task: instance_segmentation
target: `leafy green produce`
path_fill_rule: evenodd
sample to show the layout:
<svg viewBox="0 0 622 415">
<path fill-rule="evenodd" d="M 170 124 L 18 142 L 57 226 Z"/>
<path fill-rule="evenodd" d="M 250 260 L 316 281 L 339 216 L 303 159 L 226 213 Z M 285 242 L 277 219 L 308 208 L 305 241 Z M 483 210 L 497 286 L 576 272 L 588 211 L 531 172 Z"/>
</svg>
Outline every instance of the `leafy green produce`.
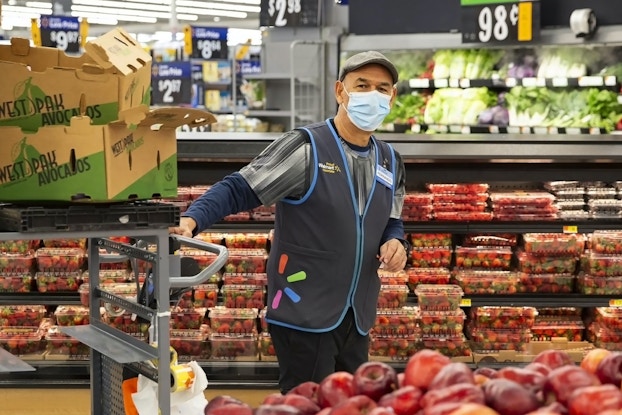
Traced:
<svg viewBox="0 0 622 415">
<path fill-rule="evenodd" d="M 460 79 L 464 78 L 473 79 L 487 79 L 491 77 L 494 71 L 495 66 L 500 60 L 502 55 L 501 51 L 489 49 L 466 49 L 462 50 L 439 50 L 433 55 L 434 67 L 432 75 L 434 79 Z"/>
<path fill-rule="evenodd" d="M 459 88 L 449 88 L 436 90 L 428 102 L 424 115 L 424 123 L 429 124 L 456 125 L 476 125 L 480 114 L 489 107 L 494 105 L 497 100 L 496 94 L 492 93 L 486 87 L 461 89 Z"/>
<path fill-rule="evenodd" d="M 426 104 L 426 98 L 420 94 L 416 93 L 410 94 L 398 95 L 390 112 L 384 120 L 385 123 L 396 123 L 394 124 L 402 123 L 404 124 L 412 122 L 416 123 L 420 121 L 421 115 Z"/>
</svg>

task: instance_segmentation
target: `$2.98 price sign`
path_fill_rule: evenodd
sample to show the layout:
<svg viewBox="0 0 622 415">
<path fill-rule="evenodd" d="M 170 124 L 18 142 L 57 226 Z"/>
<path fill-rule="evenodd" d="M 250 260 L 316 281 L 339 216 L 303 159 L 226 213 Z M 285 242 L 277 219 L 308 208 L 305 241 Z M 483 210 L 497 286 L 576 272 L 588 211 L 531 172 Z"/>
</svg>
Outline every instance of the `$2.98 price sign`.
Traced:
<svg viewBox="0 0 622 415">
<path fill-rule="evenodd" d="M 80 50 L 80 23 L 77 17 L 65 16 L 42 16 L 40 19 L 40 27 L 41 45 L 45 47 L 52 47 L 57 48 L 64 52 L 71 53 L 78 53 Z"/>
<path fill-rule="evenodd" d="M 191 104 L 192 93 L 191 62 L 169 62 L 167 63 L 158 63 L 153 65 L 152 70 L 152 83 L 153 87 L 152 94 L 152 104 L 157 105 L 166 105 Z"/>
<path fill-rule="evenodd" d="M 307 26 L 317 26 L 319 22 L 319 0 L 261 0 L 260 22 L 260 26 L 288 27 Z"/>
<path fill-rule="evenodd" d="M 533 41 L 539 39 L 540 29 L 540 1 L 502 0 L 461 0 L 462 9 L 462 43 L 490 43 L 513 44 Z"/>
</svg>

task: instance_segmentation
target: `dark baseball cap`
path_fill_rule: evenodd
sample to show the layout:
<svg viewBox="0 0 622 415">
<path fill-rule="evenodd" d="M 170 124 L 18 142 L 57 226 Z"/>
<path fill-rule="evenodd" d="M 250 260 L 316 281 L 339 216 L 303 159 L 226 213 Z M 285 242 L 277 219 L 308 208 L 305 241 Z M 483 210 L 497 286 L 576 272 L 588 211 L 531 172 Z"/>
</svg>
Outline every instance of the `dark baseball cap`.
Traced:
<svg viewBox="0 0 622 415">
<path fill-rule="evenodd" d="M 342 81 L 348 73 L 369 64 L 378 64 L 383 66 L 388 70 L 392 77 L 394 85 L 398 80 L 398 71 L 391 61 L 378 51 L 365 51 L 352 56 L 346 60 L 340 71 L 339 80 Z"/>
</svg>

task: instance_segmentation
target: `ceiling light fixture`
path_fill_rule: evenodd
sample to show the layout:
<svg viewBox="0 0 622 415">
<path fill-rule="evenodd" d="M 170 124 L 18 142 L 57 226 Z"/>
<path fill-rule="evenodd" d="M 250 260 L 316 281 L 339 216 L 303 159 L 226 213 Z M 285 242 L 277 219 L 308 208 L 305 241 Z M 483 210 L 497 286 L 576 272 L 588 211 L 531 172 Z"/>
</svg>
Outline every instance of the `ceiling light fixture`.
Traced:
<svg viewBox="0 0 622 415">
<path fill-rule="evenodd" d="M 189 13 L 194 13 L 198 15 L 205 15 L 227 17 L 237 18 L 244 19 L 248 17 L 248 13 L 244 12 L 231 11 L 223 10 L 207 9 L 203 9 L 184 7 L 178 7 L 177 10 L 178 12 Z"/>
<path fill-rule="evenodd" d="M 211 8 L 218 9 L 238 11 L 254 13 L 260 13 L 260 7 L 256 6 L 234 5 L 225 4 L 221 4 L 213 2 L 208 2 L 188 0 L 177 0 L 175 4 L 179 7 Z"/>
<path fill-rule="evenodd" d="M 142 11 L 122 9 L 116 9 L 114 15 L 120 16 L 128 16 L 149 17 L 158 19 L 171 19 L 171 13 L 169 12 Z M 72 5 L 72 12 L 102 13 L 111 15 L 108 9 L 102 7 L 92 6 Z M 177 14 L 177 20 L 183 20 L 194 21 L 198 20 L 198 16 L 195 14 L 185 14 Z"/>
<path fill-rule="evenodd" d="M 109 18 L 116 19 L 120 21 L 125 21 L 143 23 L 157 23 L 157 18 L 151 17 L 132 16 L 114 15 L 97 12 L 96 13 L 88 12 L 82 12 L 72 11 L 71 14 L 73 16 L 86 18 L 89 22 L 91 18 Z"/>
</svg>

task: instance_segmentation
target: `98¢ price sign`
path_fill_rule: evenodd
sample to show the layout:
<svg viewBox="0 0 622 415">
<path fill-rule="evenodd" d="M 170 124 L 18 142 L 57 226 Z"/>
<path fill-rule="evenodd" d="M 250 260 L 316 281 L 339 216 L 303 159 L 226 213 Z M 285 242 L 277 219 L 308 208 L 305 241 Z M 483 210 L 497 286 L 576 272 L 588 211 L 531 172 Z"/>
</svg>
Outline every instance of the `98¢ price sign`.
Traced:
<svg viewBox="0 0 622 415">
<path fill-rule="evenodd" d="M 152 67 L 152 105 L 168 105 L 191 104 L 192 94 L 192 77 L 191 62 L 170 62 L 166 63 L 155 63 Z"/>
<path fill-rule="evenodd" d="M 462 20 L 462 43 L 504 44 L 517 44 L 531 42 L 540 38 L 540 3 L 536 0 L 461 0 Z"/>
<path fill-rule="evenodd" d="M 80 50 L 80 23 L 77 17 L 65 16 L 42 16 L 40 19 L 40 27 L 41 45 L 47 47 L 54 47 L 68 53 L 78 53 Z"/>
</svg>

